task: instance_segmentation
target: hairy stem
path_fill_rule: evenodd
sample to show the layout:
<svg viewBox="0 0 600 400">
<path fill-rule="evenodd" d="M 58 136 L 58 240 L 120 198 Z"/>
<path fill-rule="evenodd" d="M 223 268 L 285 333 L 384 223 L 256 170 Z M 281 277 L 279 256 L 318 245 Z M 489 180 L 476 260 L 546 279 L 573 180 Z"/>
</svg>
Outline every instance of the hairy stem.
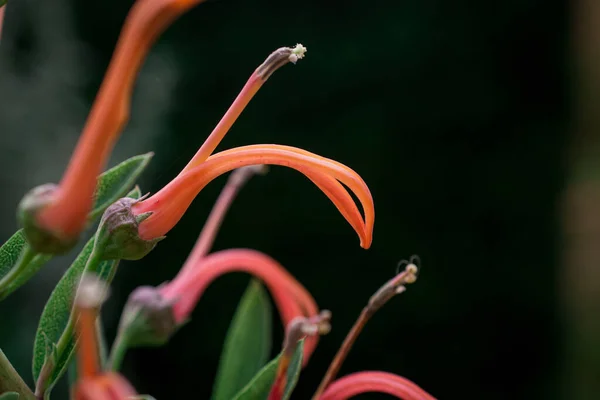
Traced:
<svg viewBox="0 0 600 400">
<path fill-rule="evenodd" d="M 14 368 L 4 353 L 0 349 L 0 394 L 7 392 L 17 392 L 25 400 L 36 400 L 36 396 L 34 394 L 18 373 Z"/>
</svg>

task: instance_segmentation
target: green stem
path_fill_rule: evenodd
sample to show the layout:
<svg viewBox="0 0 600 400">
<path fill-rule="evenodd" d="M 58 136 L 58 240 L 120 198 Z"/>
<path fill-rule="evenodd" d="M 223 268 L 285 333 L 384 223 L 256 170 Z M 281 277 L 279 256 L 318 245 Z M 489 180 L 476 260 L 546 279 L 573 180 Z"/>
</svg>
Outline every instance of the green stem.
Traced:
<svg viewBox="0 0 600 400">
<path fill-rule="evenodd" d="M 126 352 L 127 352 L 129 345 L 129 336 L 126 331 L 120 331 L 117 335 L 114 342 L 110 353 L 109 360 L 107 366 L 109 371 L 119 371 L 123 361 Z"/>
<path fill-rule="evenodd" d="M 0 280 L 0 301 L 7 297 L 12 291 L 11 288 L 13 284 L 22 274 L 27 268 L 30 263 L 37 254 L 30 246 L 26 243 L 23 248 L 18 260 L 14 267 Z"/>
<path fill-rule="evenodd" d="M 34 394 L 15 369 L 2 351 L 0 349 L 0 394 L 7 392 L 17 392 L 25 400 L 36 400 L 36 396 Z"/>
</svg>

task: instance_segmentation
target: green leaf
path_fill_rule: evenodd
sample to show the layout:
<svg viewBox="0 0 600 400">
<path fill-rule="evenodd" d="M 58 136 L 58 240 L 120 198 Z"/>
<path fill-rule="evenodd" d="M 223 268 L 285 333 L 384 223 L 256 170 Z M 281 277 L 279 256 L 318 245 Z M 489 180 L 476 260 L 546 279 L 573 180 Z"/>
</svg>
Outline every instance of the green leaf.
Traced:
<svg viewBox="0 0 600 400">
<path fill-rule="evenodd" d="M 155 398 L 149 395 L 140 395 L 133 397 L 129 397 L 130 400 L 156 400 Z"/>
<path fill-rule="evenodd" d="M 74 298 L 80 277 L 92 252 L 94 245 L 94 238 L 91 238 L 86 244 L 78 256 L 62 277 L 48 299 L 41 316 L 34 342 L 32 371 L 34 380 L 36 383 L 45 364 L 50 364 L 52 371 L 49 377 L 44 377 L 46 390 L 48 393 L 65 371 L 70 361 L 74 351 L 75 343 L 71 314 Z M 115 275 L 119 260 L 101 261 L 96 271 L 89 271 L 97 273 L 100 278 L 110 283 Z M 140 190 L 136 187 L 127 196 L 134 198 L 139 198 Z"/>
<path fill-rule="evenodd" d="M 229 400 L 245 386 L 252 378 L 267 362 L 271 348 L 271 330 L 272 312 L 269 297 L 259 281 L 252 280 L 241 300 L 229 328 L 214 386 L 212 400 Z"/>
<path fill-rule="evenodd" d="M 16 263 L 20 256 L 22 251 L 26 244 L 26 241 L 22 229 L 20 229 L 4 243 L 0 249 L 0 279 L 4 277 L 13 267 Z"/>
<path fill-rule="evenodd" d="M 21 286 L 33 276 L 46 262 L 52 258 L 52 255 L 46 254 L 35 254 L 29 247 L 27 243 L 22 228 L 8 239 L 0 248 L 0 300 L 5 298 Z"/>
<path fill-rule="evenodd" d="M 276 376 L 277 369 L 281 355 L 267 364 L 234 398 L 234 400 L 262 400 L 267 399 Z M 302 366 L 302 357 L 304 345 L 303 339 L 298 344 L 290 362 L 287 374 L 287 383 L 284 393 L 283 400 L 289 399 L 293 390 L 297 383 Z"/>
<path fill-rule="evenodd" d="M 0 400 L 18 400 L 20 396 L 19 393 L 15 392 L 7 392 L 5 393 L 0 395 Z"/>
<path fill-rule="evenodd" d="M 148 153 L 132 157 L 127 160 L 108 170 L 98 177 L 98 182 L 95 197 L 95 202 L 92 210 L 89 216 L 90 222 L 101 216 L 105 209 L 117 200 L 123 197 L 131 188 L 139 176 L 147 166 L 154 154 L 155 153 Z"/>
</svg>

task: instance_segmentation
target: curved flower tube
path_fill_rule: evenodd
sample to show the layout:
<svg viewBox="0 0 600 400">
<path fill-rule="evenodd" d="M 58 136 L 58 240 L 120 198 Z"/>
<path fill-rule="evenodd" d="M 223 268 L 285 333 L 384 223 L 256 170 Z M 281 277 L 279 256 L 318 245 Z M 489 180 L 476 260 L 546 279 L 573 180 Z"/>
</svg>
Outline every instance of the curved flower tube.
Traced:
<svg viewBox="0 0 600 400">
<path fill-rule="evenodd" d="M 205 256 L 193 269 L 179 275 L 172 281 L 159 288 L 160 292 L 165 299 L 173 302 L 173 311 L 176 322 L 180 323 L 186 320 L 208 286 L 218 277 L 229 272 L 247 272 L 261 279 L 272 294 L 285 326 L 298 316 L 311 317 L 318 315 L 319 311 L 315 301 L 308 291 L 287 271 L 273 259 L 266 255 L 257 251 L 248 249 L 231 249 L 217 252 Z M 305 346 L 305 361 L 306 363 L 318 343 L 318 336 L 307 338 Z"/>
<path fill-rule="evenodd" d="M 407 379 L 391 373 L 378 371 L 364 371 L 351 374 L 337 380 L 330 384 L 319 400 L 345 400 L 363 393 L 376 392 L 388 394 L 404 400 L 435 400 L 435 398 L 411 381 Z"/>
<path fill-rule="evenodd" d="M 87 215 L 92 206 L 97 177 L 104 168 L 116 141 L 127 121 L 134 82 L 141 65 L 154 41 L 178 16 L 205 0 L 138 0 L 133 6 L 126 19 L 114 53 L 79 140 L 63 177 L 58 186 L 47 187 L 52 193 L 45 193 L 34 219 L 39 227 L 59 238 L 65 239 L 77 237 L 86 224 Z M 1 18 L 4 9 L 0 9 L 0 28 Z"/>
<path fill-rule="evenodd" d="M 275 145 L 254 145 L 240 147 L 218 153 L 210 157 L 204 162 L 183 173 L 154 195 L 132 206 L 133 215 L 152 214 L 139 224 L 139 236 L 145 240 L 163 236 L 178 222 L 198 193 L 211 181 L 223 173 L 248 165 L 267 164 L 287 166 L 303 173 L 324 191 L 357 232 L 363 248 L 370 248 L 374 219 L 374 209 L 372 196 L 366 184 L 357 173 L 342 164 L 303 150 L 287 146 Z M 364 221 L 351 197 L 341 183 L 349 187 L 361 202 L 365 215 Z"/>
</svg>

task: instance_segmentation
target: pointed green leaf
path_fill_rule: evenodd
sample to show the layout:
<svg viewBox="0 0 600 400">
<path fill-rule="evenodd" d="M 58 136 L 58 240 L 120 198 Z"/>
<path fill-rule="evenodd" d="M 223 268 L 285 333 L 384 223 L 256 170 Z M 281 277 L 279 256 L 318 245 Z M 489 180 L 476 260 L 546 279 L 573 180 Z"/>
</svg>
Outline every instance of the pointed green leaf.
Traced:
<svg viewBox="0 0 600 400">
<path fill-rule="evenodd" d="M 13 267 L 16 263 L 20 256 L 22 251 L 26 244 L 26 241 L 22 229 L 20 229 L 4 243 L 0 249 L 0 279 L 4 277 Z"/>
<path fill-rule="evenodd" d="M 19 393 L 15 392 L 7 392 L 5 393 L 0 395 L 0 400 L 18 400 L 20 396 Z"/>
<path fill-rule="evenodd" d="M 272 386 L 275 379 L 278 365 L 281 354 L 279 356 L 267 364 L 235 397 L 234 400 L 262 400 L 267 399 Z M 289 366 L 287 376 L 287 384 L 284 393 L 283 400 L 288 400 L 298 380 L 302 365 L 302 357 L 304 345 L 304 341 L 300 341 L 297 346 Z"/>
<path fill-rule="evenodd" d="M 22 230 L 19 230 L 0 247 L 0 300 L 4 299 L 31 278 L 46 262 L 52 258 L 52 255 L 44 254 L 37 254 L 32 251 L 27 243 Z"/>
<path fill-rule="evenodd" d="M 94 220 L 102 214 L 108 206 L 124 196 L 131 188 L 139 176 L 147 166 L 154 154 L 152 152 L 132 157 L 127 160 L 108 170 L 98 177 L 98 182 L 95 197 L 95 201 L 94 206 L 89 216 L 90 221 Z"/>
<path fill-rule="evenodd" d="M 87 243 L 73 263 L 67 270 L 51 294 L 43 310 L 34 342 L 33 357 L 33 378 L 36 383 L 45 364 L 51 364 L 52 372 L 43 386 L 50 391 L 58 379 L 65 371 L 73 354 L 75 344 L 71 312 L 74 298 L 79 279 L 85 267 L 94 247 L 94 237 L 87 242 Z M 100 263 L 96 272 L 99 277 L 110 283 L 115 275 L 119 260 L 111 260 Z M 127 196 L 134 198 L 139 198 L 140 190 L 136 187 Z M 49 347 L 55 349 L 50 353 L 54 353 L 54 360 L 48 352 Z"/>
<path fill-rule="evenodd" d="M 81 252 L 63 276 L 53 291 L 43 310 L 34 343 L 33 373 L 34 381 L 37 381 L 41 370 L 50 355 L 47 351 L 49 345 L 47 341 L 56 346 L 64 332 L 68 329 L 68 325 L 74 298 L 79 279 L 85 267 L 94 245 L 94 237 L 87 242 Z M 54 360 L 53 373 L 48 382 L 50 384 L 60 376 L 70 358 L 74 345 L 73 338 L 60 348 L 56 348 L 56 359 Z M 100 275 L 105 279 L 116 267 L 119 261 L 103 261 L 100 266 Z M 73 332 L 67 332 L 71 337 Z"/>
<path fill-rule="evenodd" d="M 229 328 L 214 386 L 212 400 L 229 400 L 245 386 L 252 378 L 267 362 L 271 348 L 271 330 L 272 312 L 269 297 L 259 281 L 253 280 L 248 287 L 241 300 Z"/>
</svg>

